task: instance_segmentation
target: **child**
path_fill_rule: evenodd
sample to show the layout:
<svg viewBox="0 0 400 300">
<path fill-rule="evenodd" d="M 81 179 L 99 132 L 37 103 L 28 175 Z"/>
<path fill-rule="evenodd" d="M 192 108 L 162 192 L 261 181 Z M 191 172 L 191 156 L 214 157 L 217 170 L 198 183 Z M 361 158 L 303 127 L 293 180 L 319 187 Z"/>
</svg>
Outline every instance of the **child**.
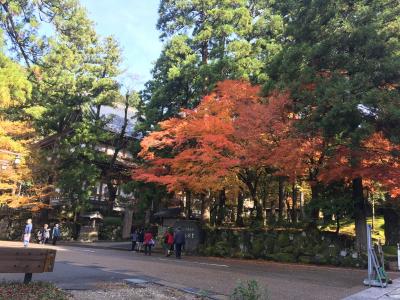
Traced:
<svg viewBox="0 0 400 300">
<path fill-rule="evenodd" d="M 138 238 L 138 232 L 135 228 L 135 231 L 134 229 L 131 235 L 132 246 L 131 251 L 135 251 L 136 249 L 136 245 Z"/>
<path fill-rule="evenodd" d="M 23 241 L 24 246 L 26 249 L 29 245 L 32 229 L 32 219 L 28 219 L 26 222 L 26 225 L 24 230 Z"/>
</svg>

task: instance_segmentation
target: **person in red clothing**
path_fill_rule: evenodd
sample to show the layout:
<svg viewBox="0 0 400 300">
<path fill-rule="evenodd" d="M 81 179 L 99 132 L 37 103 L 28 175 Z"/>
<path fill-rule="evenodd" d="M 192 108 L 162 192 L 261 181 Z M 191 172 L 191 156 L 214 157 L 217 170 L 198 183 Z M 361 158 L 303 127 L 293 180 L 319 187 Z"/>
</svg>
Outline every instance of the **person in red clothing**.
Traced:
<svg viewBox="0 0 400 300">
<path fill-rule="evenodd" d="M 164 243 L 166 252 L 166 256 L 170 256 L 172 252 L 173 254 L 174 248 L 174 243 L 173 228 L 169 227 L 166 232 L 164 236 Z"/>
<path fill-rule="evenodd" d="M 151 255 L 151 248 L 154 244 L 153 236 L 150 230 L 147 230 L 144 236 L 144 243 L 143 241 L 144 247 L 144 254 L 147 255 Z"/>
</svg>

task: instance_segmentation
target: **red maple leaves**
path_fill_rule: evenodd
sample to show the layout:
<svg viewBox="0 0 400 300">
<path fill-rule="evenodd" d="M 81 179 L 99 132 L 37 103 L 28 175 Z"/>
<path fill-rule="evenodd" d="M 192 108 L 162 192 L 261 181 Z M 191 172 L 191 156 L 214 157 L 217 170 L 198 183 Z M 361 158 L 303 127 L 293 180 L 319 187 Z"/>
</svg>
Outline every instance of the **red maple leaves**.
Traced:
<svg viewBox="0 0 400 300">
<path fill-rule="evenodd" d="M 362 146 L 356 153 L 344 145 L 332 145 L 318 133 L 306 134 L 298 130 L 297 124 L 300 119 L 293 111 L 290 95 L 286 92 L 275 92 L 263 99 L 260 86 L 252 86 L 248 82 L 227 80 L 220 83 L 212 93 L 204 97 L 199 105 L 194 110 L 182 110 L 180 116 L 160 123 L 161 130 L 150 134 L 141 142 L 142 150 L 139 155 L 144 161 L 143 165 L 133 172 L 134 179 L 166 185 L 170 191 L 181 191 L 187 189 L 197 192 L 216 191 L 226 187 L 230 182 L 229 178 L 235 178 L 241 170 L 257 170 L 268 167 L 274 169 L 277 175 L 286 177 L 294 181 L 299 178 L 312 184 L 317 181 L 326 182 L 361 177 L 372 182 L 378 182 L 395 194 L 400 194 L 400 184 L 396 178 L 400 178 L 399 162 L 395 155 L 400 149 L 392 144 L 378 132 L 362 142 Z M 360 162 L 355 168 L 352 163 L 352 157 L 357 157 Z"/>
</svg>

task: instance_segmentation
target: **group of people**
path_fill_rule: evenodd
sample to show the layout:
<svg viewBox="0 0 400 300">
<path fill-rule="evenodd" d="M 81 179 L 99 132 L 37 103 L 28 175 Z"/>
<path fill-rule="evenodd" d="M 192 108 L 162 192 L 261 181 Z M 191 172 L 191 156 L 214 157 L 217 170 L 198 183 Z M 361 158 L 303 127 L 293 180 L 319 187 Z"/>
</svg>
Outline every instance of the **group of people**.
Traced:
<svg viewBox="0 0 400 300">
<path fill-rule="evenodd" d="M 144 254 L 147 255 L 151 255 L 152 248 L 155 244 L 155 243 L 152 232 L 150 230 L 138 229 L 132 228 L 131 232 L 131 236 L 132 246 L 131 251 L 136 251 L 141 252 L 142 250 L 142 246 L 144 249 Z"/>
<path fill-rule="evenodd" d="M 179 227 L 175 233 L 173 228 L 169 227 L 165 233 L 163 237 L 163 245 L 166 252 L 166 256 L 169 256 L 175 251 L 176 258 L 180 259 L 181 257 L 182 250 L 185 244 L 185 234 Z M 136 251 L 141 252 L 143 246 L 144 248 L 144 255 L 151 255 L 152 249 L 155 245 L 155 242 L 153 234 L 151 230 L 138 229 L 132 228 L 131 232 L 131 236 L 132 246 L 131 251 Z"/>
<path fill-rule="evenodd" d="M 38 231 L 37 233 L 37 237 L 39 241 L 40 244 L 47 244 L 51 238 L 53 243 L 51 244 L 56 245 L 57 240 L 59 240 L 61 236 L 60 227 L 59 229 L 59 224 L 55 224 L 52 230 L 51 231 L 48 224 L 44 224 L 43 228 Z M 23 239 L 24 247 L 28 247 L 31 237 L 33 227 L 32 223 L 32 219 L 28 219 L 24 230 Z"/>
<path fill-rule="evenodd" d="M 37 237 L 39 241 L 40 244 L 47 244 L 51 238 L 53 246 L 54 245 L 56 245 L 57 239 L 58 241 L 61 235 L 60 231 L 59 224 L 55 224 L 52 230 L 51 231 L 48 224 L 44 224 L 43 228 L 37 232 Z"/>
<path fill-rule="evenodd" d="M 185 244 L 185 235 L 181 228 L 179 226 L 175 232 L 174 231 L 172 227 L 169 227 L 166 231 L 164 235 L 164 247 L 166 256 L 170 256 L 174 251 L 175 249 L 175 254 L 176 258 L 180 259 L 181 257 L 182 249 L 184 248 Z"/>
</svg>

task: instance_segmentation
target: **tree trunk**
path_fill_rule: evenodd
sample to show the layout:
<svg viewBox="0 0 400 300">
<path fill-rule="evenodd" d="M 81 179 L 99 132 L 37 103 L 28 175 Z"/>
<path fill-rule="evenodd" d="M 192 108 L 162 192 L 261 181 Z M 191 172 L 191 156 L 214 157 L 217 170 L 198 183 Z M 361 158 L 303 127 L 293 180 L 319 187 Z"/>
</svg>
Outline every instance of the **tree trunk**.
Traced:
<svg viewBox="0 0 400 300">
<path fill-rule="evenodd" d="M 210 222 L 210 212 L 209 199 L 206 199 L 206 195 L 204 194 L 200 194 L 201 206 L 201 218 L 202 222 L 207 224 L 208 223 Z"/>
<path fill-rule="evenodd" d="M 303 220 L 305 215 L 304 210 L 304 193 L 302 191 L 298 191 L 300 192 L 300 219 Z"/>
<path fill-rule="evenodd" d="M 312 227 L 316 227 L 317 226 L 317 222 L 319 218 L 319 208 L 316 203 L 318 202 L 319 195 L 320 191 L 320 184 L 318 183 L 316 183 L 311 185 L 311 211 L 310 220 L 311 218 L 310 224 Z"/>
<path fill-rule="evenodd" d="M 385 244 L 385 245 L 396 246 L 400 241 L 400 224 L 399 220 L 400 218 L 399 214 L 393 206 L 389 203 L 385 205 L 385 207 L 381 210 L 383 211 L 384 221 Z"/>
<path fill-rule="evenodd" d="M 111 180 L 107 180 L 108 196 L 108 208 L 110 215 L 113 211 L 114 205 L 117 195 L 117 187 L 112 184 Z"/>
<path fill-rule="evenodd" d="M 274 223 L 276 222 L 276 212 L 275 207 L 276 209 L 276 203 L 275 199 L 272 199 L 271 202 L 270 207 L 269 222 L 273 224 Z"/>
<path fill-rule="evenodd" d="M 125 209 L 123 223 L 122 238 L 126 239 L 130 237 L 132 224 L 133 210 L 132 208 L 126 207 Z"/>
<path fill-rule="evenodd" d="M 291 215 L 292 223 L 297 223 L 297 190 L 296 185 L 297 184 L 293 183 L 292 188 L 292 211 Z"/>
<path fill-rule="evenodd" d="M 235 223 L 236 221 L 236 215 L 235 206 L 233 205 L 231 206 L 230 207 L 230 221 L 231 223 Z"/>
<path fill-rule="evenodd" d="M 239 227 L 243 227 L 244 225 L 243 215 L 244 205 L 244 197 L 243 192 L 241 189 L 238 194 L 238 200 L 237 198 L 238 203 L 237 206 L 237 210 L 236 225 Z"/>
<path fill-rule="evenodd" d="M 74 240 L 78 240 L 80 233 L 80 228 L 81 226 L 79 222 L 80 213 L 77 208 L 74 208 L 73 225 L 73 238 Z M 79 199 L 77 199 L 76 202 L 76 207 L 79 207 Z"/>
<path fill-rule="evenodd" d="M 336 232 L 335 230 L 336 235 L 338 235 L 340 230 L 340 220 L 339 216 L 336 216 Z"/>
<path fill-rule="evenodd" d="M 201 44 L 201 53 L 202 63 L 203 65 L 207 65 L 208 63 L 209 52 L 208 45 L 208 41 L 203 41 Z"/>
<path fill-rule="evenodd" d="M 188 219 L 190 219 L 192 214 L 192 195 L 191 191 L 186 191 L 186 210 L 187 208 L 186 217 Z"/>
<path fill-rule="evenodd" d="M 355 220 L 356 242 L 356 249 L 359 251 L 365 251 L 367 248 L 366 214 L 366 209 L 365 202 L 363 194 L 362 178 L 358 177 L 358 178 L 353 179 L 353 184 L 352 188 L 353 192 L 352 196 L 355 210 L 354 216 Z"/>
<path fill-rule="evenodd" d="M 216 222 L 218 226 L 222 225 L 225 217 L 225 208 L 226 200 L 225 189 L 224 189 L 220 191 L 219 196 L 218 211 L 217 222 Z"/>
<path fill-rule="evenodd" d="M 267 200 L 265 196 L 262 201 L 262 216 L 263 226 L 266 226 L 267 225 L 266 221 L 267 223 L 267 208 L 266 210 L 267 204 Z"/>
<path fill-rule="evenodd" d="M 40 213 L 39 218 L 41 223 L 48 223 L 49 219 L 49 210 L 51 197 L 50 196 L 46 196 L 45 198 L 44 196 L 43 202 L 46 206 L 46 208 L 42 208 L 40 211 Z M 47 182 L 50 187 L 53 183 L 53 176 L 49 176 L 49 177 Z M 46 189 L 48 189 L 47 187 Z"/>
<path fill-rule="evenodd" d="M 263 225 L 263 207 L 262 203 L 258 197 L 256 196 L 258 195 L 254 195 L 253 198 L 254 203 L 256 210 L 256 220 L 262 223 Z"/>
<path fill-rule="evenodd" d="M 278 182 L 279 186 L 278 203 L 278 221 L 280 224 L 283 220 L 284 201 L 284 193 L 285 195 L 284 186 L 284 177 L 279 177 Z"/>
</svg>

